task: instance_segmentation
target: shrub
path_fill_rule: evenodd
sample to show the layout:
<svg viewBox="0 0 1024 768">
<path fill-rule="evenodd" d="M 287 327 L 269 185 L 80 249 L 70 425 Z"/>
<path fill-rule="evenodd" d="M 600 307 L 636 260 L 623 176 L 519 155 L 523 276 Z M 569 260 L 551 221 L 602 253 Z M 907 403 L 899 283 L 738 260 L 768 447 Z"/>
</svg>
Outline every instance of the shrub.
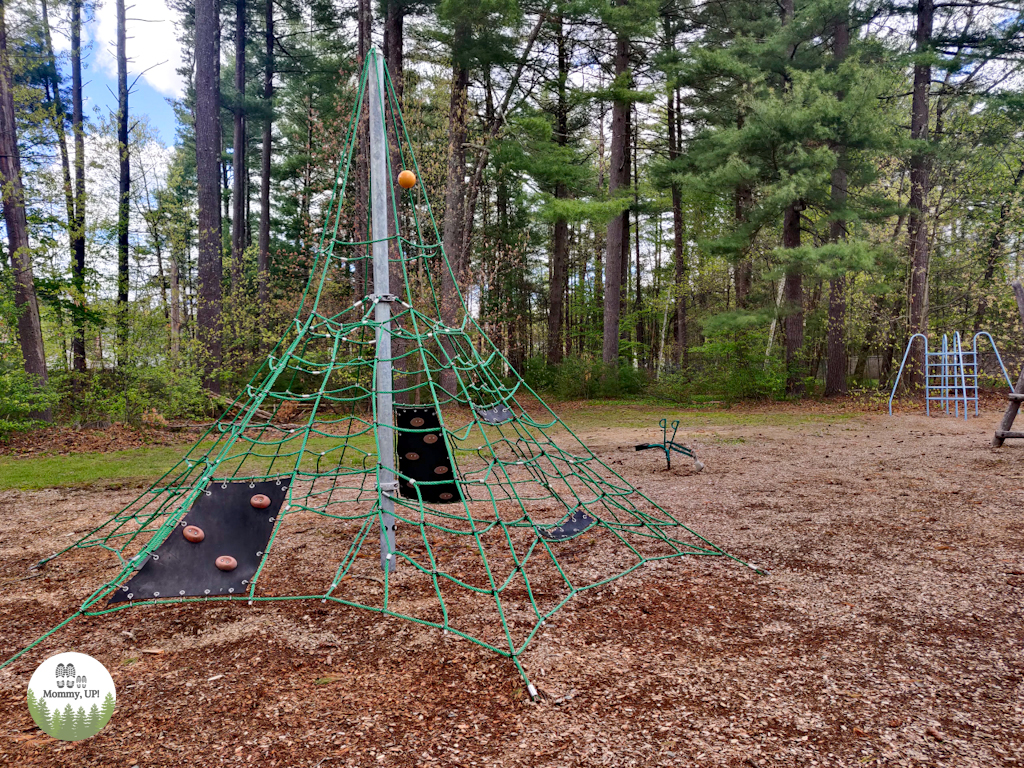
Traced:
<svg viewBox="0 0 1024 768">
<path fill-rule="evenodd" d="M 38 415 L 52 408 L 60 398 L 51 383 L 41 386 L 37 377 L 26 373 L 22 368 L 0 362 L 0 439 L 15 431 L 22 431 L 42 424 Z"/>
</svg>

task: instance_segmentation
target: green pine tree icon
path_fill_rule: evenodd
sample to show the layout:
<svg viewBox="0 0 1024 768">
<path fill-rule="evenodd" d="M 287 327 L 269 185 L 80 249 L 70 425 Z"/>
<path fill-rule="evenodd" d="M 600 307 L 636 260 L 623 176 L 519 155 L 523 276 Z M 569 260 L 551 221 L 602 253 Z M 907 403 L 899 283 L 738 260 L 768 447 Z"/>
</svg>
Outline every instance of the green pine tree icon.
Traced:
<svg viewBox="0 0 1024 768">
<path fill-rule="evenodd" d="M 65 705 L 62 718 L 63 725 L 62 732 L 59 738 L 63 740 L 74 740 L 75 718 L 75 714 L 71 704 L 69 703 Z"/>
<path fill-rule="evenodd" d="M 78 736 L 79 723 L 78 712 L 72 705 L 68 704 L 65 710 L 66 715 L 65 730 L 67 740 L 76 740 Z"/>
<path fill-rule="evenodd" d="M 29 688 L 27 694 L 27 703 L 30 714 L 35 722 L 38 724 L 39 720 L 39 700 L 35 695 L 31 688 Z"/>
<path fill-rule="evenodd" d="M 44 729 L 49 735 L 55 738 L 61 738 L 61 734 L 64 726 L 62 713 L 59 708 L 55 707 L 50 720 L 50 726 L 48 729 Z"/>
<path fill-rule="evenodd" d="M 75 712 L 74 719 L 73 739 L 77 741 L 92 735 L 89 730 L 88 715 L 83 705 L 80 705 Z"/>
<path fill-rule="evenodd" d="M 51 713 L 44 697 L 37 700 L 38 714 L 38 718 L 34 717 L 36 724 L 45 732 L 50 735 L 51 723 Z"/>
<path fill-rule="evenodd" d="M 88 721 L 88 732 L 90 736 L 94 735 L 100 731 L 103 725 L 101 722 L 101 715 L 98 704 L 94 702 L 90 710 L 87 721 Z"/>
<path fill-rule="evenodd" d="M 97 730 L 103 728 L 109 721 L 113 714 L 115 703 L 115 699 L 113 694 L 108 692 L 105 698 L 101 709 L 99 722 Z"/>
</svg>

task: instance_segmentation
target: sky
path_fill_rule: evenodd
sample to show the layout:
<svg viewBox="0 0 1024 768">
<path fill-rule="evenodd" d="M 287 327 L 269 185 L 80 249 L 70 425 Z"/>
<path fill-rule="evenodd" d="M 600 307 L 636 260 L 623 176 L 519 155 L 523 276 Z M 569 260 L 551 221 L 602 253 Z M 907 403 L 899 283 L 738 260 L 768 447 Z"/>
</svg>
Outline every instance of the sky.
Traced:
<svg viewBox="0 0 1024 768">
<path fill-rule="evenodd" d="M 174 144 L 176 123 L 173 111 L 166 99 L 182 97 L 184 90 L 184 81 L 176 70 L 181 66 L 182 52 L 175 23 L 178 14 L 159 0 L 127 0 L 127 28 L 128 84 L 135 83 L 129 97 L 129 115 L 147 115 L 165 145 Z M 116 111 L 116 8 L 114 0 L 98 0 L 94 15 L 85 25 L 83 44 L 89 47 L 83 51 L 83 90 L 86 115 L 104 117 Z M 67 19 L 53 18 L 51 22 L 54 29 L 54 45 L 58 52 L 67 52 L 70 48 Z M 70 62 L 64 61 L 64 75 L 70 80 Z"/>
</svg>

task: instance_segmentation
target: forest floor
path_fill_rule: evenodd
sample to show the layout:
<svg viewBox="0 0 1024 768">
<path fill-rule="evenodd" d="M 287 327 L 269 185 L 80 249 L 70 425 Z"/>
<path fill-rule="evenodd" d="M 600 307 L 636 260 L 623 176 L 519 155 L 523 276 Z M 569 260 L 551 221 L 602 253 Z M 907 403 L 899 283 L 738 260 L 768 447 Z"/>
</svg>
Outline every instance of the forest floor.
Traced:
<svg viewBox="0 0 1024 768">
<path fill-rule="evenodd" d="M 769 572 L 763 576 L 724 558 L 682 558 L 652 564 L 569 602 L 537 636 L 521 659 L 543 696 L 531 703 L 513 664 L 478 646 L 402 621 L 318 601 L 142 607 L 75 621 L 0 673 L 0 765 L 7 766 L 364 766 L 905 766 L 1024 766 L 1024 446 L 1016 440 L 997 450 L 988 446 L 1002 407 L 996 402 L 970 421 L 906 412 L 896 417 L 847 406 L 783 405 L 691 412 L 653 406 L 568 405 L 566 418 L 585 442 L 617 471 L 708 539 Z M 28 566 L 127 504 L 139 490 L 93 485 L 0 491 L 0 654 L 5 659 L 67 615 L 110 575 L 97 551 L 76 552 L 26 579 Z M 117 685 L 118 709 L 98 736 L 76 744 L 52 740 L 34 726 L 24 701 L 27 682 L 36 665 L 53 653 L 75 649 L 104 662 Z M 680 457 L 669 472 L 655 451 L 636 453 L 631 446 L 660 437 L 660 416 L 680 417 L 707 470 L 698 474 Z M 293 547 L 318 546 L 314 531 Z"/>
</svg>

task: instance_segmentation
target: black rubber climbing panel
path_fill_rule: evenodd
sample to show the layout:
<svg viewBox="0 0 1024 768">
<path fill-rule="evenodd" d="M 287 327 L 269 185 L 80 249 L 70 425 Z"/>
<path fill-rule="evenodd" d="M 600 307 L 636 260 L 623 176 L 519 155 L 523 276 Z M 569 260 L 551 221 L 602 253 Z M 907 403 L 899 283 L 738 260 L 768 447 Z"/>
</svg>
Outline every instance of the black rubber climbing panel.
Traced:
<svg viewBox="0 0 1024 768">
<path fill-rule="evenodd" d="M 454 473 L 455 468 L 435 408 L 427 406 L 396 406 L 397 447 L 399 460 L 399 473 L 405 477 L 400 479 L 400 492 L 403 497 L 415 499 L 421 497 L 427 503 L 451 503 L 461 501 L 462 497 Z"/>
<path fill-rule="evenodd" d="M 244 593 L 261 562 L 290 483 L 290 478 L 255 482 L 211 482 L 182 520 L 129 581 L 113 594 L 109 603 L 138 600 L 180 597 L 239 595 Z M 203 540 L 195 543 L 186 539 L 184 533 L 186 526 L 195 526 L 203 532 Z M 218 569 L 216 560 L 224 556 L 234 558 L 237 564 L 232 571 Z M 271 503 L 264 509 L 255 508 L 250 500 L 257 495 L 267 496 Z"/>
<path fill-rule="evenodd" d="M 477 409 L 477 415 L 484 421 L 488 423 L 497 425 L 512 420 L 514 415 L 510 408 L 503 404 L 499 404 L 490 408 L 484 409 Z"/>
<path fill-rule="evenodd" d="M 577 508 L 561 523 L 557 526 L 546 528 L 538 528 L 541 537 L 550 541 L 564 541 L 575 537 L 585 532 L 597 522 L 582 509 Z"/>
</svg>

